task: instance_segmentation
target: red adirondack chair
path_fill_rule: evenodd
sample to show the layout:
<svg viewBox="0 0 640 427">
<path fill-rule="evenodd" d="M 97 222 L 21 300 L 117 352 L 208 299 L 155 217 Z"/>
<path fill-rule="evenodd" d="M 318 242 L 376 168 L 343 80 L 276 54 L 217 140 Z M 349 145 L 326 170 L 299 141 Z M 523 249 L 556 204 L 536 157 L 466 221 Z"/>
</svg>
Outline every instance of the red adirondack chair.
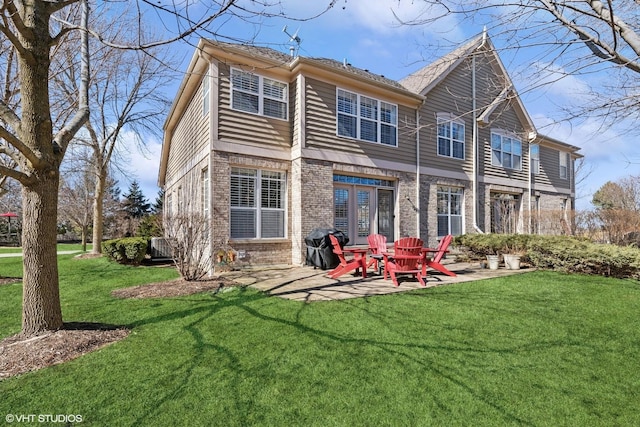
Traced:
<svg viewBox="0 0 640 427">
<path fill-rule="evenodd" d="M 367 249 L 343 249 L 340 244 L 337 238 L 331 234 L 328 235 L 333 246 L 333 253 L 337 255 L 340 263 L 336 268 L 327 274 L 332 278 L 336 278 L 347 273 L 355 270 L 362 269 L 362 277 L 366 279 L 366 271 L 367 267 L 366 256 Z M 345 252 L 353 254 L 353 258 L 348 261 L 345 257 Z"/>
<path fill-rule="evenodd" d="M 384 278 L 387 279 L 387 273 L 389 273 L 395 286 L 399 286 L 397 279 L 397 274 L 409 274 L 415 276 L 422 286 L 427 286 L 423 278 L 427 276 L 423 272 L 424 253 L 422 252 L 423 240 L 413 237 L 407 237 L 394 242 L 394 251 L 392 254 L 387 252 L 383 253 L 384 261 Z"/>
<path fill-rule="evenodd" d="M 383 257 L 382 254 L 387 251 L 387 237 L 383 235 L 379 234 L 372 234 L 367 237 L 369 248 L 371 255 L 369 262 L 368 260 L 367 267 L 374 266 L 375 271 L 380 271 L 380 266 L 379 264 Z"/>
<path fill-rule="evenodd" d="M 456 277 L 456 274 L 446 268 L 441 262 L 441 261 L 444 256 L 448 252 L 448 247 L 453 239 L 453 235 L 445 235 L 440 242 L 437 248 L 424 248 L 423 252 L 425 255 L 424 269 L 423 274 L 426 274 L 426 267 L 429 267 L 441 272 L 442 273 L 449 276 Z M 427 256 L 430 252 L 434 254 L 431 258 Z"/>
</svg>

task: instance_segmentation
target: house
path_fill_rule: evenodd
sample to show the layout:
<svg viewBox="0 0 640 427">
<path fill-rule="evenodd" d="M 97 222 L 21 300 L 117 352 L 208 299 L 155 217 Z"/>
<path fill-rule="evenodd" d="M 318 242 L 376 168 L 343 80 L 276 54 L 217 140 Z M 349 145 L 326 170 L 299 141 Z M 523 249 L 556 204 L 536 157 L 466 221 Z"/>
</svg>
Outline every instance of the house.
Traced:
<svg viewBox="0 0 640 427">
<path fill-rule="evenodd" d="M 266 48 L 200 40 L 165 124 L 158 184 L 165 189 L 165 216 L 181 210 L 199 210 L 211 220 L 211 252 L 226 241 L 251 263 L 303 264 L 305 257 L 304 237 L 317 226 L 345 230 L 352 244 L 365 244 L 369 233 L 385 234 L 390 242 L 402 236 L 419 236 L 431 246 L 443 235 L 482 232 L 517 232 L 562 233 L 575 203 L 574 160 L 580 156 L 578 147 L 538 134 L 487 34 L 482 34 L 440 59 L 397 82 L 336 60 L 295 56 Z"/>
</svg>

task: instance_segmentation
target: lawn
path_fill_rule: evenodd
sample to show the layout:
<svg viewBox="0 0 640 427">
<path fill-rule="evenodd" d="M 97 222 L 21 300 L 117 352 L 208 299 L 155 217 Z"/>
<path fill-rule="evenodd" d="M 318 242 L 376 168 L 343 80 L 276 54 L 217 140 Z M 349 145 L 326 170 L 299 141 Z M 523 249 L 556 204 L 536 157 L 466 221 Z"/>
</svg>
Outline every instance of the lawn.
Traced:
<svg viewBox="0 0 640 427">
<path fill-rule="evenodd" d="M 153 426 L 176 425 L 269 426 L 546 425 L 587 426 L 640 425 L 640 369 L 640 286 L 638 282 L 544 272 L 533 272 L 502 278 L 384 296 L 307 304 L 268 297 L 251 289 L 236 288 L 218 294 L 208 293 L 176 298 L 145 300 L 117 300 L 110 296 L 111 289 L 176 277 L 172 269 L 122 267 L 101 259 L 75 260 L 70 256 L 60 256 L 62 306 L 66 321 L 100 322 L 130 327 L 133 332 L 127 339 L 71 362 L 0 382 L 0 414 L 80 414 L 84 425 Z M 9 336 L 20 329 L 20 284 L 0 287 L 0 335 Z M 14 270 L 11 259 L 0 259 L 0 269 Z"/>
</svg>

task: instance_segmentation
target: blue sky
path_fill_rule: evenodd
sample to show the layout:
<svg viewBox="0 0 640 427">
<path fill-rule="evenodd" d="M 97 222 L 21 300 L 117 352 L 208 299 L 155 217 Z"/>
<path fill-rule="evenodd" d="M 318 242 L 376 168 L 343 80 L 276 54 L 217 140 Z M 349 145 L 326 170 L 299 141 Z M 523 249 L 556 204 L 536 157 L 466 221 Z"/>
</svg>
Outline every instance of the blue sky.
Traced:
<svg viewBox="0 0 640 427">
<path fill-rule="evenodd" d="M 361 0 L 337 1 L 335 7 L 320 17 L 306 22 L 269 18 L 258 24 L 230 20 L 221 26 L 219 33 L 242 40 L 253 38 L 255 44 L 288 52 L 289 38 L 282 30 L 285 24 L 290 35 L 296 31 L 301 40 L 299 55 L 311 57 L 327 57 L 341 61 L 345 59 L 354 66 L 398 80 L 453 49 L 456 45 L 482 32 L 483 27 L 481 18 L 475 24 L 457 22 L 455 17 L 447 17 L 434 24 L 419 26 L 399 25 L 394 15 L 409 20 L 424 12 L 422 1 Z M 577 209 L 589 209 L 593 193 L 607 181 L 640 174 L 640 149 L 636 147 L 636 137 L 627 135 L 624 130 L 612 128 L 602 129 L 598 120 L 586 117 L 578 122 L 556 122 L 565 115 L 561 110 L 583 99 L 588 87 L 604 76 L 598 75 L 571 76 L 537 89 L 530 87 L 529 74 L 531 70 L 544 64 L 545 57 L 538 51 L 526 49 L 509 49 L 499 37 L 492 37 L 491 28 L 489 33 L 523 101 L 539 132 L 580 147 L 591 173 L 578 190 Z M 154 201 L 158 191 L 156 184 L 161 141 L 151 139 L 146 153 L 130 152 L 129 157 L 131 176 L 137 178 L 149 199 Z M 327 2 L 283 0 L 288 16 L 310 16 L 320 11 Z M 185 57 L 180 69 L 185 70 L 194 49 L 186 43 L 174 45 L 175 53 L 182 52 Z M 170 98 L 174 98 L 178 83 L 167 94 Z M 129 185 L 121 180 L 121 187 L 124 191 Z"/>
</svg>

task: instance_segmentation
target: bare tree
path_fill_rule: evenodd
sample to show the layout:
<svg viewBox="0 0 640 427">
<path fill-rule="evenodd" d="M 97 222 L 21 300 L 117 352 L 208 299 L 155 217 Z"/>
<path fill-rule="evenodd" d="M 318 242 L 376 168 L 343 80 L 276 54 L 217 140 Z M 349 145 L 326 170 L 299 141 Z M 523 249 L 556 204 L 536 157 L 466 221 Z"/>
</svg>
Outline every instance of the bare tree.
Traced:
<svg viewBox="0 0 640 427">
<path fill-rule="evenodd" d="M 208 217 L 198 211 L 184 211 L 165 216 L 163 222 L 164 232 L 167 244 L 170 246 L 173 260 L 182 278 L 189 281 L 198 280 L 209 274 L 213 267 L 209 244 L 210 232 L 210 222 Z"/>
<path fill-rule="evenodd" d="M 442 19 L 454 17 L 459 20 L 460 25 L 487 26 L 493 40 L 502 40 L 502 50 L 515 52 L 526 51 L 531 61 L 524 70 L 528 75 L 520 80 L 529 86 L 520 89 L 520 93 L 576 76 L 582 76 L 593 82 L 587 87 L 576 88 L 576 103 L 566 110 L 568 119 L 600 116 L 604 125 L 617 123 L 626 118 L 637 119 L 640 110 L 637 98 L 639 89 L 638 76 L 640 72 L 640 5 L 637 1 L 585 1 L 519 0 L 507 2 L 500 2 L 493 0 L 423 0 L 425 6 L 421 15 L 410 21 L 401 22 L 408 25 L 428 25 Z M 606 71 L 606 79 L 593 80 L 594 73 Z"/>
<path fill-rule="evenodd" d="M 59 217 L 70 221 L 80 232 L 81 236 L 82 250 L 86 251 L 89 230 L 93 222 L 93 212 L 94 198 L 95 178 L 92 172 L 86 168 L 78 168 L 74 173 L 67 172 L 61 180 L 59 199 Z"/>
<path fill-rule="evenodd" d="M 606 183 L 594 194 L 592 202 L 596 208 L 596 215 L 608 241 L 615 244 L 623 244 L 626 234 L 640 229 L 640 176 L 631 176 L 619 180 L 615 182 L 610 181 Z"/>
<path fill-rule="evenodd" d="M 90 44 L 92 67 L 90 78 L 89 102 L 92 113 L 85 125 L 86 132 L 76 138 L 76 143 L 92 149 L 91 166 L 95 179 L 93 214 L 93 242 L 92 253 L 100 255 L 104 229 L 104 208 L 103 203 L 109 171 L 113 169 L 119 169 L 119 158 L 115 155 L 118 147 L 124 145 L 123 134 L 133 137 L 142 145 L 145 138 L 151 135 L 159 136 L 162 128 L 162 121 L 171 102 L 164 94 L 164 87 L 176 77 L 169 66 L 167 47 L 158 47 L 144 51 L 120 49 L 104 45 L 94 39 Z M 78 91 L 78 83 L 75 77 L 80 66 L 74 52 L 67 50 L 58 61 L 73 65 L 65 67 L 54 79 L 54 88 L 70 97 Z M 101 27 L 100 33 L 104 36 L 114 34 L 110 38 L 123 44 L 136 42 L 131 33 L 124 30 L 135 25 L 124 15 L 115 24 L 100 18 L 92 25 Z M 126 150 L 135 148 L 130 146 Z"/>
<path fill-rule="evenodd" d="M 23 290 L 22 335 L 29 336 L 61 328 L 63 324 L 60 299 L 56 247 L 56 227 L 60 166 L 70 142 L 89 119 L 89 86 L 90 76 L 89 35 L 93 36 L 105 44 L 142 50 L 185 38 L 214 27 L 214 20 L 236 17 L 240 19 L 261 18 L 270 15 L 282 16 L 284 12 L 278 7 L 278 2 L 227 0 L 194 4 L 190 2 L 161 4 L 142 1 L 134 3 L 133 10 L 139 14 L 138 27 L 129 29 L 139 35 L 138 42 L 124 46 L 89 26 L 90 9 L 88 0 L 7 0 L 0 5 L 2 43 L 9 43 L 14 49 L 19 69 L 19 104 L 15 107 L 0 99 L 0 154 L 10 157 L 16 164 L 15 169 L 0 164 L 0 174 L 17 180 L 22 186 L 23 220 Z M 73 100 L 69 100 L 67 114 L 54 128 L 49 84 L 56 48 L 63 45 L 77 30 L 80 35 L 77 50 L 81 62 L 78 89 Z M 154 20 L 172 20 L 177 34 L 162 39 L 147 41 L 143 38 L 145 24 L 144 13 L 154 11 Z M 328 3 L 328 7 L 334 6 L 335 0 Z M 101 2 L 98 7 L 111 2 Z"/>
</svg>

